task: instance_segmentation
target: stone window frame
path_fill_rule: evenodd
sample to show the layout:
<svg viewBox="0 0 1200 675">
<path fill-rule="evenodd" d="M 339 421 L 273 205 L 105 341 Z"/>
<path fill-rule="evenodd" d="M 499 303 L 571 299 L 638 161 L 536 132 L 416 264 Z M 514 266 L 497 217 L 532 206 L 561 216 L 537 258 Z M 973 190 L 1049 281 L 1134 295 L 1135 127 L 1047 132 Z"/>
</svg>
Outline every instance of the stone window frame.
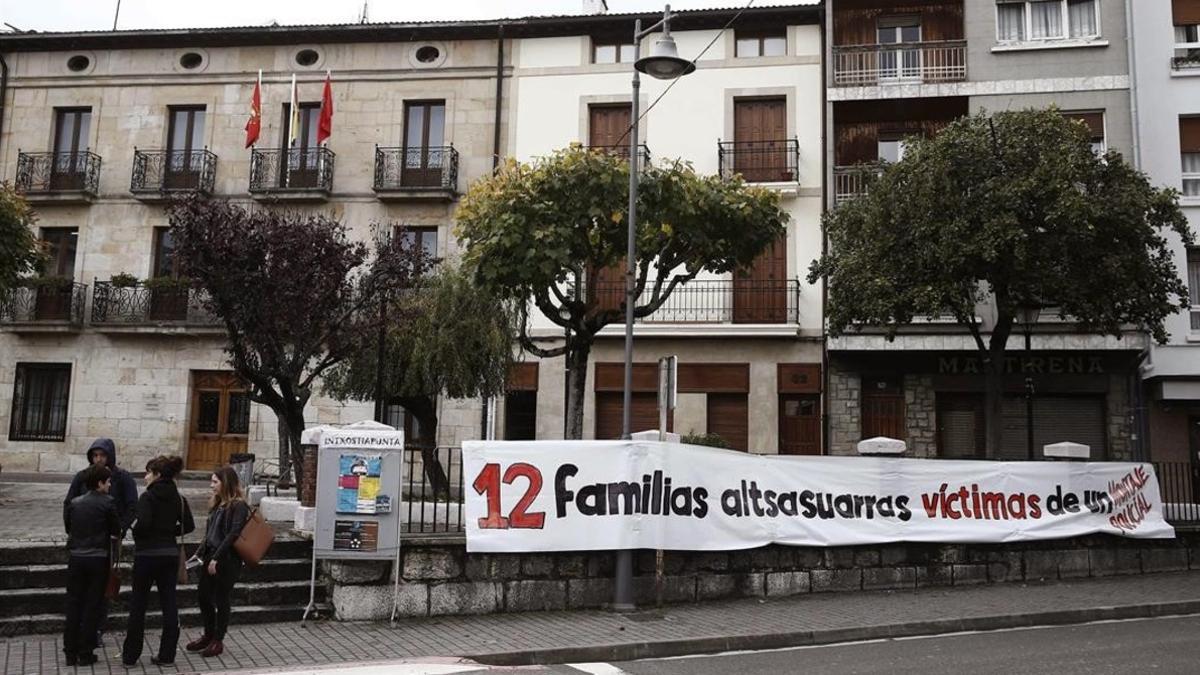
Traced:
<svg viewBox="0 0 1200 675">
<path fill-rule="evenodd" d="M 72 363 L 18 362 L 15 366 L 12 402 L 8 440 L 13 441 L 40 442 L 65 442 L 69 419 L 71 382 L 73 372 Z M 40 383 L 43 388 L 49 388 L 51 396 L 47 396 L 39 415 L 40 419 L 36 428 L 22 428 L 21 422 L 29 413 L 30 401 L 26 393 L 33 377 L 48 378 Z M 61 408 L 61 420 L 55 425 L 55 407 Z"/>
</svg>

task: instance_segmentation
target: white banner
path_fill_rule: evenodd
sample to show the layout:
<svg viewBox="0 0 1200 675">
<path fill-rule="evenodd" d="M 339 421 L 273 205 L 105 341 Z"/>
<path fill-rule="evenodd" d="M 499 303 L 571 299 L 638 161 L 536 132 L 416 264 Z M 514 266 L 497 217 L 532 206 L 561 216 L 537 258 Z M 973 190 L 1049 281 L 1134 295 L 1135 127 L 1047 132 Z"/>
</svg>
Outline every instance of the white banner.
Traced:
<svg viewBox="0 0 1200 675">
<path fill-rule="evenodd" d="M 853 457 L 799 457 L 760 455 L 671 443 L 635 441 L 566 441 L 510 442 L 467 441 L 463 446 L 467 551 L 508 552 L 618 549 L 727 550 L 751 548 L 773 543 L 807 546 L 829 546 L 895 542 L 1008 542 L 1071 537 L 1100 532 L 1139 538 L 1173 538 L 1175 530 L 1165 522 L 1157 479 L 1151 464 L 1106 462 L 1000 462 Z"/>
</svg>

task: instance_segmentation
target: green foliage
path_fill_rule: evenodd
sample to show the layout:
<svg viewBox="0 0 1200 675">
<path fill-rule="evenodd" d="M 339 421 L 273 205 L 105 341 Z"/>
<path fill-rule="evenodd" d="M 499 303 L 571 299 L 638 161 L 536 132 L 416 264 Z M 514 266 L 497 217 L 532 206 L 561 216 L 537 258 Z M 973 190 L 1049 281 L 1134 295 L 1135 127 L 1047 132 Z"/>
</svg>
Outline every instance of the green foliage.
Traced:
<svg viewBox="0 0 1200 675">
<path fill-rule="evenodd" d="M 715 433 L 710 433 L 698 434 L 693 431 L 688 434 L 681 437 L 681 443 L 685 444 L 727 449 L 733 448 L 723 437 Z"/>
<path fill-rule="evenodd" d="M 932 139 L 911 139 L 903 160 L 887 168 L 877 180 L 869 181 L 867 193 L 825 214 L 830 253 L 812 265 L 809 280 L 826 279 L 829 291 L 828 320 L 831 333 L 867 326 L 885 326 L 891 332 L 921 315 L 950 315 L 980 338 L 975 320 L 977 303 L 989 300 L 996 306 L 992 350 L 999 350 L 1022 306 L 1055 306 L 1087 331 L 1118 335 L 1130 324 L 1165 342 L 1164 318 L 1186 305 L 1186 289 L 1178 274 L 1164 235 L 1169 230 L 1190 244 L 1192 238 L 1173 189 L 1156 189 L 1114 150 L 1102 158 L 1093 155 L 1084 126 L 1051 110 L 979 114 L 956 121 Z"/>
<path fill-rule="evenodd" d="M 132 288 L 137 286 L 140 280 L 133 274 L 122 272 L 123 273 L 114 274 L 110 279 L 110 283 L 113 287 L 120 288 Z"/>
<path fill-rule="evenodd" d="M 192 281 L 188 278 L 182 277 L 161 276 L 150 278 L 145 280 L 142 285 L 146 288 L 153 290 L 159 290 L 170 291 L 186 289 L 192 285 Z M 132 277 L 132 275 L 126 275 L 133 278 L 133 286 L 137 283 L 136 277 Z"/>
<path fill-rule="evenodd" d="M 51 275 L 53 276 L 40 276 L 23 278 L 19 281 L 20 285 L 31 288 L 45 289 L 50 290 L 64 290 L 71 287 L 75 281 L 71 278 L 63 276 Z"/>
<path fill-rule="evenodd" d="M 33 230 L 36 219 L 32 211 L 22 196 L 7 183 L 0 183 L 0 294 L 17 285 L 20 278 L 35 271 L 44 259 Z"/>
<path fill-rule="evenodd" d="M 504 392 L 516 331 L 515 316 L 506 304 L 493 295 L 475 286 L 469 276 L 459 269 L 444 263 L 438 270 L 388 301 L 388 314 L 398 318 L 387 325 L 383 377 L 385 396 L 389 398 L 434 397 L 440 394 L 453 398 L 493 397 Z M 374 401 L 378 351 L 375 345 L 367 344 L 353 356 L 330 371 L 322 384 L 326 393 L 339 400 Z"/>
</svg>

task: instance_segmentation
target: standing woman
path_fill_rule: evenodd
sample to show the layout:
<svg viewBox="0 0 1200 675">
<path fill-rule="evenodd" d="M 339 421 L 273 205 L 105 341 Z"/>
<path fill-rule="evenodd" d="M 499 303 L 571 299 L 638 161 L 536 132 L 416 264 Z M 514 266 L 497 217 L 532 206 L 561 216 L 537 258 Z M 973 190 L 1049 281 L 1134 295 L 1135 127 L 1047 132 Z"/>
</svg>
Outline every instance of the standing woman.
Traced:
<svg viewBox="0 0 1200 675">
<path fill-rule="evenodd" d="M 221 655 L 231 612 L 231 596 L 232 590 L 241 573 L 242 561 L 233 545 L 250 516 L 250 510 L 244 499 L 237 474 L 230 466 L 223 466 L 212 474 L 210 482 L 213 493 L 209 503 L 209 513 L 204 541 L 196 555 L 202 562 L 198 590 L 198 600 L 204 623 L 203 636 L 185 645 L 188 652 L 200 652 L 204 658 Z"/>
<path fill-rule="evenodd" d="M 174 479 L 183 467 L 183 460 L 176 456 L 160 456 L 148 462 L 144 479 L 147 486 L 136 505 L 136 522 L 132 528 L 135 546 L 132 586 L 127 632 L 122 651 L 122 661 L 128 667 L 135 666 L 141 655 L 144 642 L 145 615 L 151 583 L 157 586 L 162 614 L 162 635 L 157 656 L 151 659 L 155 665 L 168 665 L 174 663 L 180 631 L 176 591 L 180 550 L 178 538 L 195 530 L 194 520 L 186 501 L 179 493 Z"/>
</svg>

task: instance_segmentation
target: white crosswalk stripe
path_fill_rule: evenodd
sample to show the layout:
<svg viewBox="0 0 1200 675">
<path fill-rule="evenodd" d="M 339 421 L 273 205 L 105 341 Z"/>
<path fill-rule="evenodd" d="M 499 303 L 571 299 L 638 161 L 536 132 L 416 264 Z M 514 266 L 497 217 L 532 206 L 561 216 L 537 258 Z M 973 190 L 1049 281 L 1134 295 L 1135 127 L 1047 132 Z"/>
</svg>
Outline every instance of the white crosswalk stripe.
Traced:
<svg viewBox="0 0 1200 675">
<path fill-rule="evenodd" d="M 624 675 L 626 672 L 608 663 L 572 663 L 567 665 L 572 668 L 591 675 Z"/>
</svg>

